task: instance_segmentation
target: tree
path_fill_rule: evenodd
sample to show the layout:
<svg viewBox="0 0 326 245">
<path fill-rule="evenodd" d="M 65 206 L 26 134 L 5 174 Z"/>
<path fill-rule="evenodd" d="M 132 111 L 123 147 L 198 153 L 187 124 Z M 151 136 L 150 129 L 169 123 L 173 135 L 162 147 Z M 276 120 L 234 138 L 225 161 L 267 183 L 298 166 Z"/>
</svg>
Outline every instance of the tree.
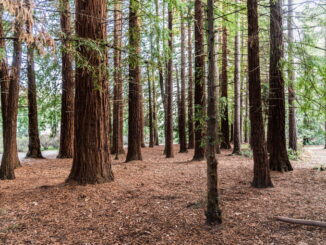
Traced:
<svg viewBox="0 0 326 245">
<path fill-rule="evenodd" d="M 262 112 L 261 91 L 260 71 L 259 52 L 259 32 L 258 21 L 257 0 L 247 0 L 248 16 L 248 66 L 249 88 L 250 117 L 251 127 L 251 138 L 254 161 L 254 177 L 252 183 L 253 187 L 260 188 L 272 187 L 273 185 L 270 176 L 268 157 L 266 146 L 264 129 Z"/>
<path fill-rule="evenodd" d="M 217 184 L 218 186 L 217 175 L 217 168 L 216 149 L 217 133 L 216 128 L 217 128 L 216 105 L 216 72 L 215 49 L 214 17 L 214 0 L 207 0 L 207 13 L 208 31 L 207 29 L 208 37 L 208 71 L 207 90 L 208 94 L 207 99 L 207 148 L 206 152 L 207 166 L 207 201 L 206 220 L 208 224 L 218 224 L 222 222 L 221 213 L 219 206 L 219 199 Z"/>
<path fill-rule="evenodd" d="M 3 128 L 3 156 L 1 161 L 0 174 L 0 179 L 15 179 L 14 169 L 20 165 L 20 162 L 18 158 L 16 134 L 17 126 L 18 105 L 19 93 L 19 88 L 22 53 L 22 49 L 21 40 L 19 39 L 22 28 L 23 19 L 16 17 L 14 25 L 14 34 L 15 38 L 13 44 L 13 55 L 10 75 L 8 72 L 8 68 L 6 64 L 5 58 L 2 58 L 1 77 L 1 96 L 2 106 Z M 1 40 L 1 48 L 5 48 L 5 42 Z M 1 22 L 0 34 L 3 34 L 2 20 Z M 2 9 L 1 11 L 1 18 L 2 16 Z"/>
<path fill-rule="evenodd" d="M 103 43 L 106 39 L 106 21 L 107 12 L 105 0 L 94 0 L 92 1 L 76 0 L 76 34 L 79 41 L 77 48 L 77 52 L 78 56 L 76 70 L 76 80 L 75 115 L 75 144 L 73 162 L 71 171 L 67 181 L 82 184 L 93 184 L 111 181 L 114 179 L 111 167 L 111 162 L 109 152 L 108 110 L 108 83 L 106 77 L 107 55 L 107 51 Z"/>
<path fill-rule="evenodd" d="M 205 107 L 204 88 L 204 67 L 205 65 L 203 39 L 203 9 L 201 0 L 195 0 L 195 21 L 194 25 L 195 33 L 195 86 L 195 99 L 194 103 L 195 107 L 195 126 L 194 130 L 195 136 L 195 148 L 193 160 L 200 161 L 204 159 L 205 150 L 203 145 L 203 141 L 204 127 L 203 122 L 205 114 L 204 111 Z"/>
<path fill-rule="evenodd" d="M 221 97 L 223 101 L 222 111 L 221 128 L 222 136 L 221 145 L 221 149 L 229 149 L 231 148 L 230 141 L 229 125 L 228 108 L 228 84 L 227 63 L 227 29 L 225 25 L 225 23 L 223 23 L 222 32 L 222 67 L 221 78 L 222 82 L 221 87 Z"/>
<path fill-rule="evenodd" d="M 268 130 L 268 148 L 270 155 L 270 167 L 272 170 L 284 172 L 293 170 L 287 154 L 285 134 L 285 106 L 284 83 L 282 72 L 281 61 L 283 57 L 283 41 L 282 18 L 282 13 L 280 0 L 270 0 L 270 59 L 269 82 L 269 107 Z"/>
<path fill-rule="evenodd" d="M 27 158 L 43 158 L 41 151 L 40 138 L 39 139 L 38 119 L 37 100 L 36 81 L 35 77 L 34 52 L 34 44 L 28 44 L 27 51 L 27 67 L 28 89 L 28 130 L 29 138 L 28 151 L 26 155 Z M 27 34 L 31 34 L 33 28 L 33 24 L 28 20 L 26 23 L 26 30 Z M 28 9 L 30 10 L 30 0 L 25 0 Z"/>
<path fill-rule="evenodd" d="M 293 59 L 293 46 L 292 48 L 293 42 L 293 2 L 292 0 L 288 0 L 288 22 L 287 20 L 288 28 L 288 64 L 289 62 L 288 71 L 288 78 L 289 82 L 288 87 L 288 98 L 289 114 L 288 118 L 289 126 L 289 148 L 295 151 L 297 151 L 297 139 L 296 118 L 296 114 L 294 102 L 295 100 L 295 94 L 294 85 L 295 75 L 293 67 L 294 60 Z"/>
<path fill-rule="evenodd" d="M 188 19 L 188 48 L 188 149 L 193 149 L 195 144 L 194 137 L 194 122 L 193 118 L 194 114 L 193 101 L 193 70 L 192 43 L 192 22 L 190 16 Z M 189 11 L 189 17 L 190 15 L 190 9 Z"/>
<path fill-rule="evenodd" d="M 129 13 L 129 98 L 128 105 L 129 103 L 128 116 L 128 151 L 126 159 L 126 162 L 137 160 L 142 160 L 141 149 L 141 110 L 141 92 L 139 59 L 140 47 L 140 36 L 139 13 L 140 3 L 136 0 L 130 0 Z"/>
<path fill-rule="evenodd" d="M 239 21 L 239 17 L 237 13 L 236 15 L 236 24 L 235 45 L 235 50 L 234 71 L 234 116 L 233 129 L 234 127 L 233 134 L 233 144 L 234 142 L 233 154 L 237 154 L 240 155 L 241 153 L 241 137 L 240 132 L 241 134 L 240 125 L 240 106 L 241 108 L 240 99 L 241 95 L 240 94 L 240 45 Z M 235 2 L 237 6 L 239 2 L 238 0 L 237 0 Z"/>
<path fill-rule="evenodd" d="M 114 4 L 115 8 L 114 13 L 114 48 L 115 46 L 114 53 L 114 87 L 113 110 L 113 129 L 112 146 L 111 153 L 116 155 L 117 159 L 119 154 L 124 154 L 123 143 L 123 105 L 122 82 L 123 84 L 122 77 L 121 57 L 122 35 L 122 19 L 121 4 L 121 0 L 116 0 Z"/>
<path fill-rule="evenodd" d="M 58 158 L 73 158 L 74 140 L 74 87 L 75 87 L 73 74 L 73 58 L 70 51 L 72 47 L 70 40 L 72 34 L 70 9 L 69 0 L 60 0 L 61 20 L 61 29 L 63 34 L 62 45 L 62 88 L 61 111 L 60 146 L 59 151 Z"/>
<path fill-rule="evenodd" d="M 181 34 L 181 82 L 180 106 L 180 112 L 179 116 L 180 120 L 180 129 L 179 133 L 180 145 L 180 153 L 184 153 L 187 152 L 186 130 L 186 115 L 185 94 L 185 79 L 186 81 L 185 72 L 186 63 L 185 52 L 185 31 L 184 18 L 182 12 L 181 14 L 180 20 L 181 22 L 181 26 L 180 30 Z"/>
<path fill-rule="evenodd" d="M 172 81 L 172 65 L 173 43 L 173 34 L 172 30 L 173 24 L 173 11 L 172 4 L 173 3 L 169 2 L 168 7 L 168 26 L 169 34 L 168 45 L 169 51 L 167 63 L 167 69 L 166 90 L 166 128 L 165 149 L 165 154 L 167 158 L 169 158 L 174 157 L 173 148 L 173 122 L 172 101 L 172 88 L 173 90 Z"/>
<path fill-rule="evenodd" d="M 147 65 L 148 87 L 148 102 L 149 120 L 149 147 L 154 147 L 154 132 L 153 117 L 153 113 L 152 96 L 152 90 L 151 86 L 152 80 L 150 73 L 149 63 L 147 61 Z"/>
</svg>

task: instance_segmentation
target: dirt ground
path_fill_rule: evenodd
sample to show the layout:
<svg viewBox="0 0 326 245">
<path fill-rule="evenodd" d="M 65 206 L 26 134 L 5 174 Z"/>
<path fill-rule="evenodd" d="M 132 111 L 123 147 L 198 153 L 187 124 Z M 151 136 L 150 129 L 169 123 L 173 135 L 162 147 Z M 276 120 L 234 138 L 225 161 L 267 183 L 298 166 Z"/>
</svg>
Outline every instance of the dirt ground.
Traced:
<svg viewBox="0 0 326 245">
<path fill-rule="evenodd" d="M 230 151 L 225 151 L 218 155 L 219 167 L 219 185 L 223 215 L 223 224 L 215 227 L 205 225 L 206 162 L 191 162 L 193 151 L 186 154 L 176 154 L 174 159 L 166 159 L 162 154 L 162 146 L 151 149 L 143 149 L 144 161 L 128 163 L 121 161 L 113 160 L 114 182 L 98 185 L 76 186 L 64 185 L 65 178 L 69 175 L 71 160 L 48 159 L 44 160 L 23 160 L 23 167 L 16 170 L 16 181 L 0 181 L 0 244 L 7 244 L 301 244 L 326 244 L 326 229 L 288 224 L 275 221 L 274 216 L 283 216 L 326 221 L 326 171 L 312 170 L 317 165 L 326 164 L 326 151 L 319 148 L 311 148 L 304 160 L 292 162 L 295 170 L 289 173 L 271 173 L 275 188 L 263 189 L 255 189 L 250 186 L 252 178 L 252 159 L 240 156 L 230 156 Z M 179 150 L 177 145 L 175 151 Z"/>
</svg>

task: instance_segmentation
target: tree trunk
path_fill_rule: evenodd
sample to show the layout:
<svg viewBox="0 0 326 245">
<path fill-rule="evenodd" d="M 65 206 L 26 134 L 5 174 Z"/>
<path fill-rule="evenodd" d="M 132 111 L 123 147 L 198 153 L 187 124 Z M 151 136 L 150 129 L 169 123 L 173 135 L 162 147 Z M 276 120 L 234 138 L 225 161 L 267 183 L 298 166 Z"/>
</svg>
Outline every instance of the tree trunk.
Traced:
<svg viewBox="0 0 326 245">
<path fill-rule="evenodd" d="M 123 143 L 123 110 L 122 77 L 121 57 L 122 37 L 122 23 L 121 0 L 116 0 L 114 4 L 115 7 L 114 12 L 114 48 L 115 46 L 114 53 L 114 88 L 113 111 L 113 129 L 112 146 L 111 153 L 116 155 L 117 160 L 119 154 L 124 154 Z"/>
<path fill-rule="evenodd" d="M 92 1 L 76 0 L 76 35 L 81 40 L 77 50 L 81 59 L 77 61 L 76 72 L 76 82 L 75 113 L 75 145 L 72 169 L 66 182 L 76 182 L 80 184 L 91 184 L 108 182 L 114 179 L 111 167 L 111 161 L 109 151 L 108 108 L 108 83 L 106 77 L 107 55 L 107 51 L 102 42 L 106 41 L 106 22 L 102 22 L 106 19 L 107 14 L 106 1 L 102 0 L 94 0 Z M 89 39 L 97 43 L 97 48 L 91 48 L 87 43 L 83 43 L 83 39 Z M 87 66 L 77 63 L 87 61 Z"/>
<path fill-rule="evenodd" d="M 193 160 L 200 161 L 204 159 L 205 155 L 205 150 L 203 145 L 204 141 L 203 133 L 204 127 L 203 122 L 205 114 L 204 110 L 205 110 L 204 85 L 204 71 L 205 61 L 204 57 L 203 20 L 203 9 L 201 0 L 195 0 L 195 24 L 194 22 L 195 30 L 195 121 L 195 126 L 194 130 L 195 136 L 195 148 Z"/>
<path fill-rule="evenodd" d="M 287 20 L 288 26 L 288 60 L 289 64 L 288 71 L 288 80 L 289 78 L 288 92 L 289 115 L 288 121 L 289 119 L 289 148 L 295 151 L 297 151 L 297 138 L 296 119 L 295 104 L 294 106 L 295 97 L 295 93 L 294 86 L 295 76 L 293 64 L 294 63 L 293 58 L 293 47 L 292 49 L 293 41 L 293 0 L 288 0 L 288 22 Z"/>
<path fill-rule="evenodd" d="M 239 20 L 239 16 L 240 15 L 236 14 L 236 24 L 235 45 L 235 58 L 234 62 L 235 66 L 234 71 L 234 112 L 233 133 L 233 142 L 234 146 L 232 155 L 233 154 L 241 155 L 241 148 L 240 131 L 241 133 L 240 126 L 240 106 L 241 108 L 240 99 L 240 71 L 241 73 L 240 66 L 240 45 Z M 237 5 L 239 4 L 239 0 L 235 0 L 235 4 Z"/>
<path fill-rule="evenodd" d="M 173 35 L 172 31 L 173 19 L 173 14 L 172 3 L 169 3 L 168 10 L 168 22 L 169 38 L 168 42 L 169 54 L 167 64 L 167 73 L 166 94 L 166 128 L 165 149 L 165 153 L 167 158 L 169 158 L 174 157 L 173 146 L 173 121 L 172 100 L 172 91 L 173 87 L 172 80 L 172 63 L 173 41 Z"/>
<path fill-rule="evenodd" d="M 288 158 L 286 146 L 285 131 L 285 106 L 284 83 L 281 68 L 281 61 L 283 57 L 283 38 L 281 5 L 280 0 L 270 0 L 270 68 L 269 81 L 270 85 L 269 92 L 269 104 L 268 133 L 268 147 L 270 155 L 270 169 L 277 171 L 284 172 L 293 170 L 293 169 Z"/>
<path fill-rule="evenodd" d="M 29 138 L 28 151 L 25 158 L 43 158 L 41 151 L 41 147 L 40 142 L 38 124 L 37 98 L 36 81 L 35 77 L 34 58 L 34 49 L 33 45 L 28 45 L 27 50 L 27 67 L 28 89 L 28 128 Z M 27 33 L 31 33 L 33 29 L 33 25 L 28 20 L 26 24 L 26 29 Z M 30 0 L 25 0 L 25 3 L 31 12 L 30 5 Z"/>
<path fill-rule="evenodd" d="M 189 17 L 188 24 L 188 149 L 193 149 L 194 147 L 194 120 L 193 115 L 194 117 L 193 98 L 193 70 L 192 42 L 192 31 L 191 20 Z M 189 15 L 190 17 L 190 12 Z"/>
<path fill-rule="evenodd" d="M 221 77 L 222 81 L 221 90 L 221 96 L 223 100 L 223 104 L 221 124 L 221 131 L 222 135 L 221 144 L 221 149 L 229 149 L 231 148 L 230 141 L 229 124 L 228 111 L 228 87 L 227 66 L 227 29 L 225 25 L 226 24 L 223 24 L 222 31 L 222 72 Z"/>
<path fill-rule="evenodd" d="M 268 157 L 266 146 L 264 129 L 262 112 L 261 91 L 260 71 L 259 52 L 259 32 L 258 21 L 257 0 L 247 0 L 248 16 L 248 66 L 249 88 L 250 115 L 252 147 L 254 160 L 254 176 L 252 186 L 258 188 L 265 188 L 273 186 L 270 176 Z"/>
<path fill-rule="evenodd" d="M 147 67 L 148 83 L 148 104 L 149 110 L 148 108 L 149 114 L 149 147 L 154 147 L 154 136 L 153 119 L 153 114 L 152 97 L 151 80 L 150 72 L 149 63 L 147 63 Z"/>
<path fill-rule="evenodd" d="M 143 85 L 141 80 L 140 83 L 140 111 L 141 115 L 140 118 L 141 122 L 140 123 L 141 127 L 140 125 L 141 135 L 141 147 L 144 148 L 145 148 L 145 143 L 144 126 L 144 102 Z"/>
<path fill-rule="evenodd" d="M 9 94 L 2 97 L 2 101 L 7 100 L 2 106 L 6 105 L 6 108 L 2 108 L 3 116 L 4 133 L 3 144 L 3 155 L 1 163 L 0 172 L 0 179 L 15 179 L 14 169 L 21 165 L 18 158 L 17 147 L 16 133 L 17 127 L 18 103 L 19 97 L 19 86 L 21 65 L 22 53 L 22 47 L 20 39 L 15 39 L 13 45 L 13 53 L 11 73 L 9 77 L 7 72 L 5 63 L 3 63 L 3 72 L 2 89 L 2 94 L 6 89 Z M 17 18 L 15 19 L 14 35 L 15 37 L 19 37 L 22 27 L 22 20 Z M 2 41 L 1 46 L 5 47 L 5 43 Z M 2 23 L 1 25 L 1 32 L 3 33 Z M 8 77 L 9 81 L 9 85 L 6 81 Z"/>
<path fill-rule="evenodd" d="M 62 42 L 63 47 L 62 52 L 62 93 L 61 116 L 60 148 L 59 151 L 58 158 L 73 158 L 74 140 L 74 90 L 73 63 L 73 58 L 71 54 L 70 50 L 72 46 L 69 41 L 72 33 L 71 26 L 71 20 L 70 11 L 69 0 L 60 0 L 61 18 L 61 28 L 64 36 Z"/>
<path fill-rule="evenodd" d="M 217 171 L 217 167 L 218 163 L 216 157 L 216 147 L 217 133 L 216 129 L 217 127 L 216 104 L 216 72 L 215 49 L 214 19 L 214 0 L 207 0 L 208 35 L 208 74 L 207 89 L 208 93 L 207 100 L 207 148 L 206 152 L 207 164 L 207 201 L 206 220 L 208 224 L 219 224 L 222 222 L 221 211 L 219 207 L 218 180 Z"/>
<path fill-rule="evenodd" d="M 181 14 L 181 43 L 181 84 L 180 105 L 180 115 L 179 113 L 180 121 L 180 129 L 179 133 L 180 143 L 180 153 L 184 153 L 187 152 L 186 128 L 186 115 L 185 94 L 185 69 L 186 65 L 185 54 L 185 33 L 184 16 Z"/>
<path fill-rule="evenodd" d="M 141 107 L 141 92 L 139 59 L 140 49 L 140 34 L 139 13 L 140 3 L 136 0 L 130 0 L 129 15 L 129 81 L 129 98 L 128 105 L 129 103 L 128 118 L 128 151 L 126 159 L 126 162 L 137 160 L 142 160 L 141 149 Z"/>
</svg>

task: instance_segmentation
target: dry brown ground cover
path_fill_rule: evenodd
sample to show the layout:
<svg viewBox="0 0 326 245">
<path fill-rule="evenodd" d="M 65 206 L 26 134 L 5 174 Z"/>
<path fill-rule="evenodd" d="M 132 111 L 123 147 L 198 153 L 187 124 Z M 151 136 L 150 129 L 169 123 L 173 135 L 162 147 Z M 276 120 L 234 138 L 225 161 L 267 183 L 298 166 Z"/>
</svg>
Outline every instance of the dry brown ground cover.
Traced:
<svg viewBox="0 0 326 245">
<path fill-rule="evenodd" d="M 164 159 L 161 146 L 156 148 L 143 150 L 144 161 L 124 164 L 122 160 L 113 162 L 115 182 L 100 185 L 70 186 L 63 184 L 70 170 L 71 160 L 48 159 L 44 160 L 25 160 L 22 168 L 16 170 L 16 181 L 0 181 L 0 243 L 5 244 L 302 244 L 326 244 L 326 229 L 275 222 L 274 216 L 285 216 L 326 221 L 326 171 L 321 172 L 312 169 L 314 163 L 293 162 L 295 170 L 289 173 L 272 173 L 275 188 L 261 190 L 252 188 L 250 184 L 252 177 L 252 160 L 241 156 L 231 156 L 226 151 L 219 155 L 219 181 L 224 222 L 221 226 L 213 227 L 206 226 L 204 216 L 206 181 L 206 162 L 191 162 L 193 151 L 186 154 L 176 154 L 175 159 Z M 318 150 L 317 154 L 326 154 L 324 150 Z"/>
</svg>

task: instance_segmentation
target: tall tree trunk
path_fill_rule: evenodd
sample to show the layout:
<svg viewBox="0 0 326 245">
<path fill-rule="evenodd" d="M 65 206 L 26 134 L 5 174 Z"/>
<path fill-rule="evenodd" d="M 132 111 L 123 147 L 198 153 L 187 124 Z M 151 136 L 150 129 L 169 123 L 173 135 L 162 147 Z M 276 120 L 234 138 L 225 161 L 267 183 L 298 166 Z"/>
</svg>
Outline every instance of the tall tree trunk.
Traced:
<svg viewBox="0 0 326 245">
<path fill-rule="evenodd" d="M 219 207 L 218 181 L 217 172 L 217 167 L 218 163 L 216 157 L 216 146 L 217 134 L 216 127 L 217 129 L 216 102 L 216 73 L 215 50 L 214 16 L 214 0 L 207 0 L 208 35 L 208 74 L 207 89 L 208 93 L 207 100 L 207 148 L 206 152 L 207 164 L 207 201 L 206 220 L 208 224 L 218 224 L 222 222 L 221 211 Z"/>
<path fill-rule="evenodd" d="M 15 179 L 14 169 L 21 165 L 18 158 L 17 147 L 16 133 L 17 127 L 18 103 L 19 95 L 19 86 L 21 65 L 22 53 L 22 47 L 21 42 L 18 38 L 14 40 L 13 47 L 13 53 L 11 73 L 10 76 L 6 76 L 6 71 L 4 70 L 4 75 L 2 83 L 5 82 L 2 86 L 2 92 L 4 92 L 7 88 L 8 94 L 7 96 L 3 96 L 2 101 L 7 100 L 2 106 L 6 105 L 6 108 L 2 108 L 3 116 L 4 134 L 3 143 L 4 147 L 0 170 L 0 179 Z M 21 32 L 22 26 L 22 20 L 17 18 L 16 17 L 14 31 L 14 36 L 19 37 Z M 1 46 L 5 47 L 5 43 L 2 41 Z M 9 84 L 4 80 L 9 79 Z M 3 29 L 1 24 L 1 31 L 3 34 Z"/>
<path fill-rule="evenodd" d="M 153 119 L 153 114 L 152 97 L 151 79 L 152 80 L 150 73 L 150 69 L 148 61 L 147 63 L 147 67 L 148 85 L 148 104 L 149 110 L 148 108 L 149 114 L 149 147 L 154 147 L 154 136 Z"/>
<path fill-rule="evenodd" d="M 153 100 L 153 116 L 154 138 L 154 144 L 158 146 L 159 144 L 158 126 L 157 125 L 157 102 L 156 89 L 155 80 L 154 78 L 152 82 Z M 155 74 L 152 74 L 152 78 L 154 75 Z M 153 73 L 153 70 L 152 71 Z"/>
<path fill-rule="evenodd" d="M 252 185 L 257 188 L 265 188 L 273 186 L 270 176 L 268 157 L 266 146 L 264 129 L 262 112 L 261 91 L 260 71 L 259 52 L 259 32 L 258 21 L 257 0 L 247 0 L 248 16 L 248 67 L 249 89 L 250 114 L 252 147 L 254 159 L 254 176 Z"/>
<path fill-rule="evenodd" d="M 215 77 L 216 87 L 215 91 L 216 101 L 216 135 L 215 148 L 216 154 L 221 154 L 220 145 L 220 130 L 219 123 L 220 119 L 219 112 L 219 100 L 220 96 L 219 91 L 219 86 L 217 85 L 219 78 L 219 66 L 218 62 L 215 62 Z M 219 51 L 219 45 L 218 45 L 220 38 L 219 31 L 216 31 L 215 34 L 216 35 L 215 38 L 215 60 L 219 60 L 218 49 Z"/>
<path fill-rule="evenodd" d="M 249 105 L 248 107 L 249 99 L 249 82 L 245 81 L 248 79 L 243 79 L 245 80 L 244 83 L 246 84 L 245 87 L 245 111 L 244 128 L 244 142 L 247 143 L 249 142 L 249 134 L 248 136 L 249 128 L 248 122 L 249 120 Z"/>
<path fill-rule="evenodd" d="M 241 36 L 240 61 L 240 104 L 240 143 L 244 142 L 243 141 L 243 132 L 244 126 L 243 128 L 244 120 L 244 116 L 243 109 L 244 111 L 243 100 L 245 96 L 246 99 L 246 92 L 245 95 L 244 97 L 245 82 L 245 72 L 246 72 L 243 65 L 244 61 L 244 31 L 243 24 L 244 20 L 245 19 L 241 18 Z"/>
<path fill-rule="evenodd" d="M 145 143 L 144 126 L 144 102 L 143 85 L 141 80 L 140 85 L 140 114 L 141 114 L 140 118 L 141 122 L 140 123 L 141 127 L 140 125 L 141 135 L 141 147 L 144 148 L 145 148 Z"/>
<path fill-rule="evenodd" d="M 122 77 L 121 57 L 122 37 L 122 15 L 121 8 L 122 0 L 116 0 L 114 4 L 115 8 L 114 11 L 114 48 L 115 46 L 114 53 L 114 88 L 113 111 L 113 129 L 112 146 L 111 153 L 116 154 L 116 158 L 118 158 L 118 155 L 124 153 L 123 144 L 123 123 L 122 125 L 123 119 L 123 110 Z"/>
<path fill-rule="evenodd" d="M 107 51 L 102 42 L 105 42 L 107 34 L 106 31 L 106 23 L 107 9 L 105 0 L 94 0 L 92 1 L 76 0 L 76 36 L 82 40 L 77 50 L 83 62 L 88 61 L 87 66 L 77 64 L 76 73 L 76 82 L 75 113 L 75 145 L 72 169 L 68 178 L 67 182 L 76 182 L 80 184 L 91 184 L 108 182 L 114 179 L 111 167 L 111 161 L 109 151 L 108 108 L 108 83 L 106 77 L 107 55 Z M 97 43 L 97 48 L 91 48 L 87 43 L 83 43 L 83 39 L 89 39 Z"/>
<path fill-rule="evenodd" d="M 63 33 L 62 47 L 62 95 L 61 114 L 61 118 L 60 147 L 59 151 L 58 158 L 73 158 L 74 140 L 74 90 L 73 63 L 73 58 L 70 52 L 72 46 L 69 40 L 72 33 L 69 0 L 60 0 L 61 18 L 61 29 Z"/>
<path fill-rule="evenodd" d="M 268 133 L 268 147 L 270 155 L 270 167 L 272 170 L 284 172 L 293 170 L 293 169 L 288 158 L 286 146 L 285 131 L 285 106 L 284 83 L 281 68 L 281 61 L 283 57 L 283 40 L 282 19 L 281 0 L 270 0 L 270 62 L 269 81 L 270 85 L 269 92 L 269 104 Z"/>
<path fill-rule="evenodd" d="M 140 3 L 136 0 L 130 0 L 129 15 L 129 81 L 129 98 L 128 105 L 129 103 L 128 120 L 128 151 L 126 159 L 126 162 L 137 160 L 142 160 L 141 149 L 141 107 L 141 92 L 139 59 L 140 49 L 140 34 L 139 13 Z"/>
<path fill-rule="evenodd" d="M 223 100 L 224 105 L 223 106 L 222 112 L 221 127 L 222 138 L 221 143 L 221 149 L 229 149 L 231 148 L 230 141 L 229 124 L 228 111 L 228 87 L 227 66 L 227 29 L 225 25 L 226 24 L 223 24 L 222 31 L 222 70 L 221 77 L 222 81 L 221 90 L 221 96 Z"/>
<path fill-rule="evenodd" d="M 192 43 L 192 25 L 191 18 L 189 18 L 188 23 L 188 149 L 193 149 L 194 147 L 194 120 L 193 115 L 194 117 L 193 98 L 193 68 Z M 190 9 L 189 11 L 189 17 L 190 15 Z"/>
<path fill-rule="evenodd" d="M 288 26 L 288 63 L 289 61 L 288 74 L 289 83 L 288 86 L 288 94 L 289 116 L 289 148 L 295 151 L 297 151 L 297 138 L 296 119 L 295 104 L 294 106 L 295 96 L 294 83 L 295 79 L 295 75 L 293 67 L 293 47 L 292 49 L 293 41 L 293 0 L 288 0 L 288 22 L 287 20 Z"/>
<path fill-rule="evenodd" d="M 203 121 L 205 114 L 204 110 L 205 110 L 204 85 L 204 68 L 205 64 L 204 53 L 204 48 L 203 25 L 203 8 L 201 0 L 195 0 L 195 24 L 194 22 L 195 30 L 195 102 L 195 126 L 194 130 L 195 136 L 195 148 L 193 160 L 200 161 L 204 159 L 205 155 L 205 150 L 203 144 L 204 136 L 203 138 L 204 128 Z"/>
<path fill-rule="evenodd" d="M 181 44 L 181 84 L 180 105 L 180 115 L 179 113 L 180 121 L 180 129 L 179 133 L 180 143 L 180 153 L 184 153 L 187 152 L 186 128 L 186 119 L 185 90 L 185 68 L 186 64 L 185 55 L 185 31 L 184 18 L 182 14 L 181 15 Z"/>
<path fill-rule="evenodd" d="M 166 130 L 165 149 L 165 153 L 167 158 L 169 158 L 174 157 L 173 146 L 173 121 L 172 100 L 172 91 L 173 87 L 172 80 L 172 65 L 173 43 L 173 35 L 172 31 L 173 19 L 173 14 L 172 3 L 169 3 L 168 10 L 168 21 L 169 39 L 168 41 L 169 55 L 167 63 L 167 73 L 166 94 L 166 115 L 167 113 L 166 120 Z"/>
<path fill-rule="evenodd" d="M 240 15 L 236 14 L 236 24 L 235 45 L 235 58 L 234 62 L 235 66 L 234 71 L 234 112 L 233 133 L 233 142 L 234 146 L 233 150 L 233 154 L 241 154 L 241 148 L 240 131 L 241 133 L 240 126 L 240 106 L 241 108 L 240 99 L 240 71 L 241 73 L 240 66 L 240 37 L 239 26 L 240 28 L 239 16 Z M 237 5 L 239 4 L 239 0 L 235 0 L 235 4 Z"/>
<path fill-rule="evenodd" d="M 34 48 L 33 44 L 28 44 L 27 51 L 27 67 L 28 89 L 28 128 L 29 138 L 28 151 L 26 155 L 27 158 L 43 158 L 41 151 L 41 147 L 40 142 L 38 124 L 37 99 L 36 81 L 35 77 L 34 58 Z M 33 25 L 28 20 L 26 24 L 26 29 L 27 33 L 31 33 L 33 29 Z M 30 0 L 25 0 L 25 3 L 31 12 L 30 5 Z"/>
</svg>

